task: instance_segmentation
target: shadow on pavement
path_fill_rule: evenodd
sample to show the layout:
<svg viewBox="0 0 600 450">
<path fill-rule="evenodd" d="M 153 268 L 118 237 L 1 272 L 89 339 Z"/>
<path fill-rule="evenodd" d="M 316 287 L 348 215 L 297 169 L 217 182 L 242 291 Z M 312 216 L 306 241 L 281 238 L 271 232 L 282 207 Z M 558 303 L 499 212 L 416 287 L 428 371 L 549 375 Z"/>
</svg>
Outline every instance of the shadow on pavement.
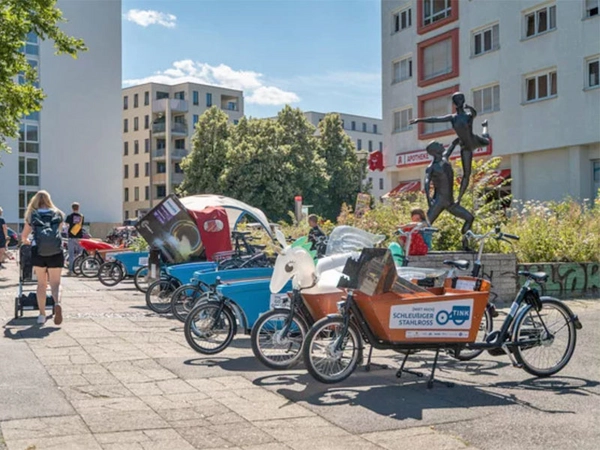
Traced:
<svg viewBox="0 0 600 450">
<path fill-rule="evenodd" d="M 232 358 L 224 357 L 212 357 L 208 356 L 204 358 L 191 359 L 184 361 L 184 364 L 189 366 L 206 367 L 218 367 L 228 371 L 243 372 L 265 372 L 273 370 L 263 366 L 254 356 Z"/>
<path fill-rule="evenodd" d="M 4 329 L 4 337 L 12 340 L 31 339 L 42 339 L 48 336 L 52 333 L 61 329 L 60 327 L 53 326 L 48 324 L 41 326 L 36 323 L 37 317 L 30 320 L 28 319 L 19 319 L 19 323 L 14 319 L 5 324 Z M 24 329 L 20 328 L 24 325 L 29 325 L 29 328 Z M 12 326 L 16 328 L 11 328 Z"/>
</svg>

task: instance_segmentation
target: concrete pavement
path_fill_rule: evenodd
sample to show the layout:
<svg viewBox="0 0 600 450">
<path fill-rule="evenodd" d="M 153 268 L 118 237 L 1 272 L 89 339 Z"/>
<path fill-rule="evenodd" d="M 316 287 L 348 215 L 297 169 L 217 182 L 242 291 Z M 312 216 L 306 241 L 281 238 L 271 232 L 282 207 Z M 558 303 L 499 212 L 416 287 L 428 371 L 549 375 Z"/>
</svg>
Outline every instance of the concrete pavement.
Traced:
<svg viewBox="0 0 600 450">
<path fill-rule="evenodd" d="M 600 438 L 600 357 L 597 350 L 600 339 L 600 301 L 572 301 L 568 303 L 579 313 L 584 326 L 572 361 L 558 376 L 536 380 L 525 372 L 511 367 L 506 357 L 493 358 L 486 355 L 466 364 L 444 357 L 437 378 L 457 383 L 454 389 L 439 385 L 428 391 L 422 379 L 409 375 L 397 380 L 394 370 L 375 369 L 368 373 L 360 369 L 342 384 L 325 386 L 314 381 L 303 369 L 274 373 L 254 360 L 247 337 L 239 335 L 224 353 L 210 357 L 196 353 L 186 344 L 181 323 L 168 316 L 159 316 L 146 309 L 143 296 L 127 281 L 108 289 L 96 281 L 65 278 L 63 296 L 64 323 L 58 328 L 51 321 L 40 329 L 35 323 L 36 313 L 28 312 L 25 319 L 12 320 L 17 274 L 15 263 L 8 263 L 8 269 L 0 271 L 0 317 L 4 326 L 4 337 L 0 342 L 0 450 L 4 439 L 7 449 L 229 449 L 404 449 L 409 445 L 412 449 L 513 448 L 596 448 Z M 400 354 L 378 352 L 376 362 L 398 367 Z M 433 355 L 425 351 L 411 359 L 413 366 L 428 368 Z"/>
</svg>

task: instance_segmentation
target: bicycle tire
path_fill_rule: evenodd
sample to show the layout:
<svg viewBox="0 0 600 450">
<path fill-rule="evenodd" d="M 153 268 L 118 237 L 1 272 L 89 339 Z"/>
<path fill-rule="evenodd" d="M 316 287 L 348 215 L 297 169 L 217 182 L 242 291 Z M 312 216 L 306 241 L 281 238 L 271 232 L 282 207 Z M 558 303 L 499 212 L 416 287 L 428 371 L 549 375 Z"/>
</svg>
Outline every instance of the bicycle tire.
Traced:
<svg viewBox="0 0 600 450">
<path fill-rule="evenodd" d="M 124 278 L 124 273 L 123 269 L 120 264 L 114 262 L 107 262 L 100 265 L 98 272 L 98 278 L 101 283 L 107 287 L 111 287 L 116 285 L 121 282 Z"/>
<path fill-rule="evenodd" d="M 264 365 L 272 369 L 279 370 L 287 369 L 292 367 L 300 362 L 302 358 L 302 349 L 307 331 L 307 327 L 303 318 L 295 312 L 293 313 L 291 330 L 293 335 L 299 333 L 300 342 L 295 353 L 287 358 L 279 359 L 271 356 L 267 356 L 263 350 L 264 345 L 261 345 L 261 336 L 263 341 L 267 339 L 267 335 L 266 331 L 262 333 L 263 327 L 268 321 L 277 318 L 281 319 L 281 325 L 282 327 L 290 313 L 289 309 L 278 308 L 270 311 L 260 316 L 253 326 L 251 334 L 251 344 L 252 350 L 256 358 Z M 281 350 L 288 346 L 286 353 L 290 351 L 294 343 L 298 343 L 297 336 L 293 340 L 286 335 L 281 342 L 276 342 L 278 338 L 274 338 L 277 331 L 270 337 L 274 349 Z"/>
<path fill-rule="evenodd" d="M 556 331 L 550 341 L 545 335 L 542 328 L 537 328 L 526 330 L 525 327 L 532 324 L 535 326 L 535 322 L 539 317 L 532 305 L 527 305 L 519 315 L 516 320 L 513 330 L 513 343 L 515 343 L 514 352 L 515 357 L 525 371 L 537 377 L 547 377 L 555 374 L 564 368 L 572 357 L 575 349 L 577 336 L 575 324 L 571 319 L 571 311 L 560 300 L 552 298 L 543 298 L 541 301 L 542 307 L 539 312 L 540 316 L 549 310 L 554 308 L 564 320 L 565 324 Z M 550 348 L 556 342 L 556 334 L 566 327 L 568 334 L 566 347 L 559 361 L 551 367 L 547 368 L 541 368 L 534 365 L 530 359 L 533 353 L 526 353 L 535 348 Z M 530 339 L 532 337 L 540 339 L 540 344 L 526 347 L 518 345 L 520 335 L 522 331 L 524 336 Z M 547 341 L 541 342 L 545 337 Z"/>
<path fill-rule="evenodd" d="M 340 317 L 325 317 L 314 324 L 309 331 L 306 336 L 302 352 L 304 363 L 307 370 L 316 380 L 325 384 L 330 384 L 340 382 L 349 377 L 354 371 L 362 359 L 362 350 L 363 346 L 361 334 L 353 323 L 350 324 L 346 333 L 353 342 L 353 347 L 352 355 L 348 364 L 339 374 L 329 375 L 325 375 L 321 372 L 312 356 L 313 346 L 321 335 L 327 336 L 327 332 L 324 332 L 325 328 L 332 326 L 338 328 L 343 326 L 343 319 Z M 333 367 L 333 364 L 328 363 L 325 367 Z"/>
<path fill-rule="evenodd" d="M 178 319 L 181 323 L 185 321 L 190 312 L 200 299 L 204 293 L 198 286 L 187 284 L 179 287 L 174 291 L 171 297 L 171 311 L 174 317 Z"/>
<path fill-rule="evenodd" d="M 231 343 L 236 332 L 236 322 L 233 314 L 227 306 L 223 307 L 219 317 L 217 320 L 222 324 L 227 326 L 225 339 L 221 344 L 214 348 L 210 348 L 206 345 L 202 345 L 203 342 L 208 342 L 212 328 L 208 331 L 202 331 L 197 329 L 197 325 L 195 318 L 200 317 L 203 319 L 211 316 L 209 314 L 222 306 L 217 302 L 205 302 L 194 307 L 186 319 L 184 327 L 184 333 L 186 340 L 192 349 L 201 354 L 212 355 L 219 353 L 226 349 Z M 205 333 L 205 336 L 201 336 L 200 333 Z M 195 337 L 199 338 L 196 341 Z"/>
<path fill-rule="evenodd" d="M 156 281 L 149 286 L 145 294 L 146 304 L 151 310 L 159 314 L 166 314 L 170 312 L 171 308 L 171 303 L 170 299 L 172 294 L 176 288 L 171 280 L 162 279 Z M 169 299 L 166 301 L 155 301 L 153 295 L 159 300 Z"/>
<path fill-rule="evenodd" d="M 73 259 L 73 273 L 78 276 L 82 275 L 81 270 L 81 265 L 82 261 L 88 256 L 81 255 L 79 255 Z"/>
<path fill-rule="evenodd" d="M 149 270 L 147 266 L 142 266 L 137 269 L 134 275 L 134 284 L 137 290 L 143 293 L 145 293 L 149 285 L 147 281 L 148 271 Z"/>
<path fill-rule="evenodd" d="M 102 262 L 98 260 L 95 256 L 88 256 L 81 261 L 79 265 L 80 273 L 86 278 L 93 278 L 98 277 L 99 271 L 100 265 L 101 267 Z"/>
</svg>

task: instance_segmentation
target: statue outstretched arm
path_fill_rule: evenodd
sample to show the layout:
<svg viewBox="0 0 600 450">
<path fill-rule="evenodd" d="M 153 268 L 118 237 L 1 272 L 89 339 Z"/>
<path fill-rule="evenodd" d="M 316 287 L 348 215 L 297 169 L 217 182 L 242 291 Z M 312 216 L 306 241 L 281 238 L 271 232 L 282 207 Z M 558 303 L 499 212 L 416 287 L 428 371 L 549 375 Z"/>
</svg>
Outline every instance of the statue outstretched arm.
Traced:
<svg viewBox="0 0 600 450">
<path fill-rule="evenodd" d="M 418 122 L 430 123 L 451 122 L 453 117 L 453 114 L 449 114 L 445 116 L 436 116 L 424 118 L 418 118 L 414 119 L 409 122 L 411 124 L 420 123 Z"/>
</svg>

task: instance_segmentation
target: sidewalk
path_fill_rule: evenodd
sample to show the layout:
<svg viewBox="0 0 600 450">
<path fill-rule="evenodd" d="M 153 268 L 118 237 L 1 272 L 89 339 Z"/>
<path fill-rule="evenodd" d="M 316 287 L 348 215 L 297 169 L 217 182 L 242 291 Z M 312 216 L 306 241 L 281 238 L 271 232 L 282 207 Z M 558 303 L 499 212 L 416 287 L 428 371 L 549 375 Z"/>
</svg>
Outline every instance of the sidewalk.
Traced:
<svg viewBox="0 0 600 450">
<path fill-rule="evenodd" d="M 10 450 L 39 449 L 262 449 L 404 449 L 408 441 L 412 449 L 464 449 L 470 444 L 450 434 L 442 433 L 420 423 L 407 421 L 404 429 L 383 429 L 355 425 L 361 421 L 329 420 L 310 407 L 285 397 L 261 380 L 305 376 L 305 371 L 268 372 L 254 360 L 246 337 L 236 339 L 233 346 L 224 353 L 211 358 L 195 353 L 185 342 L 181 323 L 169 317 L 152 314 L 145 306 L 143 295 L 134 290 L 132 282 L 125 282 L 111 289 L 85 279 L 63 278 L 63 299 L 64 323 L 58 328 L 51 320 L 42 328 L 35 324 L 36 312 L 26 312 L 23 319 L 13 320 L 13 305 L 18 277 L 15 262 L 9 262 L 6 269 L 0 271 L 0 315 L 4 328 L 4 337 L 0 342 L 0 450 L 5 446 Z"/>
</svg>

